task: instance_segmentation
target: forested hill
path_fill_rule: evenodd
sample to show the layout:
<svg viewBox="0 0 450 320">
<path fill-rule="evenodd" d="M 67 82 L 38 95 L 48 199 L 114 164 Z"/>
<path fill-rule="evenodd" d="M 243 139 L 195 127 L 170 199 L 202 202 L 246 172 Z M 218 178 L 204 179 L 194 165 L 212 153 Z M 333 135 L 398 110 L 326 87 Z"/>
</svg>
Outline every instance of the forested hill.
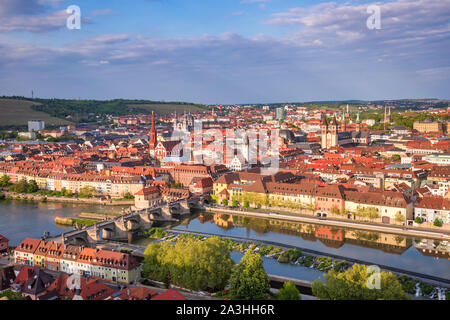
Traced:
<svg viewBox="0 0 450 320">
<path fill-rule="evenodd" d="M 107 114 L 112 115 L 124 115 L 140 113 L 144 114 L 148 114 L 153 111 L 162 115 L 174 112 L 199 112 L 208 109 L 203 105 L 184 102 L 170 102 L 143 100 L 128 100 L 124 99 L 108 100 L 81 100 L 59 99 L 33 99 L 21 97 L 1 97 L 3 101 L 10 100 L 12 105 L 16 103 L 15 101 L 27 101 L 31 104 L 30 108 L 35 111 L 45 113 L 52 117 L 67 120 L 73 122 L 92 120 L 97 116 L 102 116 Z"/>
</svg>

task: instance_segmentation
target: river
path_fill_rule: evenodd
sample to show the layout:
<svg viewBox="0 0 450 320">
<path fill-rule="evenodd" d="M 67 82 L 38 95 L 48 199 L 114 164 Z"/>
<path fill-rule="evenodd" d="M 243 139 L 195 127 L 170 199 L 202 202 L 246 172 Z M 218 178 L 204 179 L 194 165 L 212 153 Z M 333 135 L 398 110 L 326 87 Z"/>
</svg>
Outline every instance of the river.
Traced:
<svg viewBox="0 0 450 320">
<path fill-rule="evenodd" d="M 329 227 L 324 225 L 315 225 L 303 223 L 279 221 L 208 213 L 195 216 L 171 228 L 175 229 L 209 233 L 218 235 L 231 236 L 275 242 L 366 261 L 376 264 L 385 265 L 447 279 L 450 279 L 450 246 L 443 241 L 427 239 L 418 239 L 390 234 Z M 82 212 L 118 212 L 123 208 L 94 205 L 87 205 L 64 203 L 46 203 L 9 200 L 2 200 L 0 204 L 0 233 L 9 239 L 11 247 L 17 245 L 26 237 L 40 238 L 46 230 L 53 236 L 72 229 L 55 225 L 54 220 L 55 216 L 66 217 L 73 217 Z M 280 264 L 273 259 L 265 259 L 265 265 L 269 273 L 299 278 L 312 281 L 321 277 L 322 273 L 318 271 L 298 266 Z M 238 259 L 238 254 L 234 253 L 234 259 Z"/>
<path fill-rule="evenodd" d="M 63 217 L 75 217 L 78 213 L 85 212 L 120 212 L 121 208 L 116 207 L 82 204 L 48 202 L 46 203 L 30 201 L 0 200 L 0 233 L 10 240 L 10 245 L 15 246 L 19 244 L 27 237 L 36 238 L 42 237 L 44 232 L 50 232 L 50 235 L 56 235 L 72 229 L 71 227 L 67 227 L 56 225 L 54 221 L 56 216 Z"/>
<path fill-rule="evenodd" d="M 450 280 L 450 247 L 446 241 L 400 236 L 391 234 L 333 227 L 322 225 L 316 225 L 304 223 L 277 221 L 267 219 L 251 218 L 221 214 L 213 214 L 207 213 L 193 219 L 189 219 L 172 228 L 178 230 L 184 230 L 266 241 L 271 241 L 303 248 L 365 261 L 375 264 L 383 265 L 434 276 Z"/>
</svg>

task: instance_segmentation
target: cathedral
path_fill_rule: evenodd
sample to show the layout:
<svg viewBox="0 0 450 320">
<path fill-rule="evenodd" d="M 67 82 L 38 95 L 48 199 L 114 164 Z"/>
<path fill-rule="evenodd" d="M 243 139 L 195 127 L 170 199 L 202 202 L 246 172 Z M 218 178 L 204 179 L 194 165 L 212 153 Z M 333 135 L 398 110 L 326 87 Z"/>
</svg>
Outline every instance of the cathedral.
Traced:
<svg viewBox="0 0 450 320">
<path fill-rule="evenodd" d="M 326 117 L 322 117 L 321 124 L 321 145 L 322 149 L 328 149 L 339 146 L 343 146 L 360 145 L 358 144 L 366 145 L 370 144 L 370 136 L 369 132 L 361 132 L 360 129 L 359 113 L 358 113 L 356 125 L 356 131 L 346 131 L 345 115 L 343 112 L 342 119 L 342 123 L 343 124 L 339 125 L 334 115 L 330 123 L 327 122 Z"/>
<path fill-rule="evenodd" d="M 176 114 L 173 120 L 173 129 L 176 133 L 176 131 L 183 132 L 192 132 L 194 127 L 194 117 L 189 113 L 190 114 L 185 114 L 179 119 Z"/>
</svg>

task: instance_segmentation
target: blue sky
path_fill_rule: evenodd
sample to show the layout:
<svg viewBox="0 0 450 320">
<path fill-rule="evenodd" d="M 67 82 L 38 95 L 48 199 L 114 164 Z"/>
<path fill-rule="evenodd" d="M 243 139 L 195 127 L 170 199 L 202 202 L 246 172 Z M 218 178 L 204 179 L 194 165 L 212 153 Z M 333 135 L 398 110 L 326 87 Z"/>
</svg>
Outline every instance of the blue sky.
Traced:
<svg viewBox="0 0 450 320">
<path fill-rule="evenodd" d="M 333 1 L 303 0 L 3 0 L 0 4 L 0 71 L 0 95 L 20 95 L 29 96 L 32 89 L 38 97 L 111 99 L 116 98 L 137 98 L 157 100 L 186 101 L 216 104 L 358 99 L 450 98 L 450 0 Z M 70 4 L 81 8 L 82 21 L 80 30 L 68 30 L 65 25 L 68 15 L 65 11 Z M 368 5 L 377 4 L 381 10 L 381 30 L 369 30 L 366 25 Z"/>
</svg>

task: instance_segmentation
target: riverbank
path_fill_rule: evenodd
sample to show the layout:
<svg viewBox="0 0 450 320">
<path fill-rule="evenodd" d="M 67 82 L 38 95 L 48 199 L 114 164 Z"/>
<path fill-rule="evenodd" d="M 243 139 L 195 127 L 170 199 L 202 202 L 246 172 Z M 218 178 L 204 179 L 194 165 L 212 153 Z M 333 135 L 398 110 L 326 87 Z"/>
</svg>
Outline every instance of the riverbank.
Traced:
<svg viewBox="0 0 450 320">
<path fill-rule="evenodd" d="M 109 200 L 94 198 L 78 198 L 72 197 L 54 196 L 50 196 L 38 194 L 26 194 L 18 193 L 7 191 L 3 191 L 6 200 L 16 200 L 29 201 L 52 202 L 70 203 L 89 204 L 95 205 L 116 206 L 129 206 L 134 205 L 134 200 L 117 200 L 109 199 Z"/>
<path fill-rule="evenodd" d="M 305 222 L 315 224 L 327 225 L 347 228 L 381 232 L 386 232 L 401 235 L 421 237 L 425 237 L 442 240 L 450 240 L 450 235 L 442 232 L 429 230 L 425 231 L 408 228 L 408 229 L 391 226 L 372 224 L 368 224 L 357 222 L 332 220 L 328 219 L 321 219 L 309 216 L 308 217 L 297 215 L 292 215 L 269 213 L 250 211 L 236 210 L 213 207 L 205 207 L 204 211 L 229 214 L 243 216 L 276 220 L 281 220 L 299 222 Z"/>
<path fill-rule="evenodd" d="M 262 258 L 272 260 L 281 265 L 290 265 L 299 269 L 299 274 L 293 278 L 304 280 L 300 274 L 305 270 L 315 269 L 316 271 L 325 273 L 332 269 L 338 272 L 342 272 L 348 269 L 351 265 L 356 264 L 371 266 L 373 263 L 317 251 L 305 248 L 301 248 L 271 241 L 263 241 L 255 239 L 243 238 L 228 236 L 219 236 L 227 244 L 233 252 L 244 254 L 247 250 L 260 254 Z M 404 291 L 417 299 L 422 297 L 428 299 L 441 299 L 447 295 L 447 300 L 450 296 L 450 280 L 417 273 L 382 265 L 377 265 L 381 270 L 394 273 L 397 277 L 402 286 Z M 152 228 L 148 233 L 153 241 L 164 242 L 175 242 L 181 237 L 191 237 L 201 242 L 211 236 L 217 236 L 213 234 L 183 230 L 166 230 L 159 228 Z M 142 259 L 145 248 L 134 245 L 133 253 L 136 254 L 136 246 Z"/>
</svg>

